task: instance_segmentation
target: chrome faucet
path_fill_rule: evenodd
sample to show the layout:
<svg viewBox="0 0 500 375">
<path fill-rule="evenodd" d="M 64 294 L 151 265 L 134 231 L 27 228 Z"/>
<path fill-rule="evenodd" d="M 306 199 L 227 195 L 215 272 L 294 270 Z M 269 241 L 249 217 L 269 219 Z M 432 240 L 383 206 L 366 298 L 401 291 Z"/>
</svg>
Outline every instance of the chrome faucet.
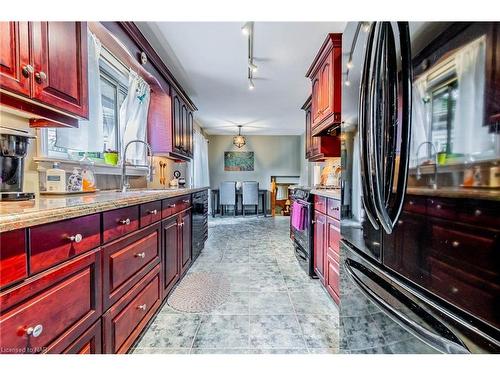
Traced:
<svg viewBox="0 0 500 375">
<path fill-rule="evenodd" d="M 121 191 L 126 192 L 129 185 L 126 181 L 127 180 L 126 173 L 126 153 L 128 148 L 130 144 L 135 143 L 143 143 L 147 148 L 149 153 L 148 164 L 147 181 L 151 182 L 153 177 L 152 170 L 152 161 L 151 163 L 152 150 L 150 144 L 144 141 L 138 139 L 134 140 L 128 142 L 125 147 L 123 153 L 122 158 L 122 162 L 121 185 Z M 129 165 L 136 167 L 142 165 Z"/>
<path fill-rule="evenodd" d="M 417 149 L 416 155 L 417 163 L 416 176 L 417 180 L 420 180 L 422 176 L 421 170 L 421 166 L 419 163 L 419 154 L 421 146 L 425 145 L 426 144 L 431 145 L 434 150 L 434 179 L 432 183 L 432 188 L 437 189 L 438 166 L 437 154 L 437 150 L 434 144 L 433 143 L 429 141 L 425 141 L 420 144 Z"/>
</svg>

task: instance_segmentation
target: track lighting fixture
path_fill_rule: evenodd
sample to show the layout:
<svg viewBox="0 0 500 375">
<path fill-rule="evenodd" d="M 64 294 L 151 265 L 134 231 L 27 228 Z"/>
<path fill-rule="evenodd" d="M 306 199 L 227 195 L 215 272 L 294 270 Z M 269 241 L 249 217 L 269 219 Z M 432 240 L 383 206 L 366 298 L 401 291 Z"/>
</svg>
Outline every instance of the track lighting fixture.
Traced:
<svg viewBox="0 0 500 375">
<path fill-rule="evenodd" d="M 249 87 L 248 85 L 249 90 L 254 90 L 255 88 L 255 84 L 254 86 L 253 79 L 251 78 L 248 79 L 249 83 Z"/>
<path fill-rule="evenodd" d="M 252 30 L 252 22 L 246 22 L 241 29 L 243 35 L 248 36 L 251 34 Z"/>
<path fill-rule="evenodd" d="M 241 29 L 244 35 L 246 35 L 248 40 L 248 53 L 247 57 L 248 65 L 247 69 L 248 71 L 248 86 L 249 90 L 254 90 L 255 86 L 253 80 L 253 75 L 258 71 L 258 66 L 254 63 L 253 56 L 253 43 L 254 37 L 253 26 L 253 22 L 246 22 Z"/>
<path fill-rule="evenodd" d="M 361 22 L 362 26 L 362 30 L 365 32 L 368 32 L 370 29 L 370 22 Z"/>
<path fill-rule="evenodd" d="M 347 69 L 349 69 L 349 70 L 353 68 L 352 58 L 350 56 L 349 60 L 346 65 Z"/>
<path fill-rule="evenodd" d="M 249 61 L 248 65 L 250 69 L 253 73 L 257 72 L 258 68 L 256 64 L 255 64 L 251 61 L 249 59 Z"/>
</svg>

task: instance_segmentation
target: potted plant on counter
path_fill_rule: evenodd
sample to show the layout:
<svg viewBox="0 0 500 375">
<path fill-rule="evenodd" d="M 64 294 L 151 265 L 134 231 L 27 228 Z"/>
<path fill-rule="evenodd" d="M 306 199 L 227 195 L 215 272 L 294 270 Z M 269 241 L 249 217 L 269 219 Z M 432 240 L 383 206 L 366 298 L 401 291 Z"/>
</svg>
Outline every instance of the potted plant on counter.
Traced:
<svg viewBox="0 0 500 375">
<path fill-rule="evenodd" d="M 104 152 L 104 160 L 106 164 L 113 165 L 117 165 L 118 163 L 118 151 L 117 151 L 109 149 Z"/>
</svg>

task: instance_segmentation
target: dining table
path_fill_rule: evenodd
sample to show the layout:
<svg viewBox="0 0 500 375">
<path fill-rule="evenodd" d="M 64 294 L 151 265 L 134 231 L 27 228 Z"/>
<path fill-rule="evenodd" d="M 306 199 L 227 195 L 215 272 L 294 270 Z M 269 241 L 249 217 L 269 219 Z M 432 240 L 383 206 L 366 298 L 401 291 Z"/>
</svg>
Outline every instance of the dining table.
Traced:
<svg viewBox="0 0 500 375">
<path fill-rule="evenodd" d="M 220 212 L 220 202 L 219 189 L 211 189 L 211 207 L 212 217 L 215 217 L 216 212 Z M 262 210 L 264 217 L 267 217 L 267 211 L 266 207 L 267 199 L 267 194 L 268 190 L 264 189 L 259 189 L 258 192 L 259 198 L 262 203 Z M 236 189 L 236 206 L 235 210 L 237 215 L 237 208 L 239 203 L 242 199 L 243 194 L 241 189 Z"/>
</svg>

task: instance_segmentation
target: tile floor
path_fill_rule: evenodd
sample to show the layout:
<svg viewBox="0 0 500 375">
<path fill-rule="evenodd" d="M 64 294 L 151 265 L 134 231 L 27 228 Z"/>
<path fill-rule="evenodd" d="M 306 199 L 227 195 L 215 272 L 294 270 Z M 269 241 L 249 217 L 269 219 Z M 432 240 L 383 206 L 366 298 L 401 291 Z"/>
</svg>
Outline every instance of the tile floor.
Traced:
<svg viewBox="0 0 500 375">
<path fill-rule="evenodd" d="M 188 272 L 211 271 L 223 273 L 231 283 L 231 293 L 228 300 L 214 310 L 203 314 L 183 313 L 177 312 L 166 304 L 158 314 L 133 349 L 133 353 L 175 353 L 180 354 L 209 353 L 228 354 L 291 353 L 295 354 L 316 353 L 337 353 L 339 344 L 339 311 L 318 280 L 310 279 L 297 263 L 289 236 L 289 219 L 285 217 L 267 218 L 248 217 L 242 218 L 209 218 L 209 238 L 203 251 Z"/>
</svg>

